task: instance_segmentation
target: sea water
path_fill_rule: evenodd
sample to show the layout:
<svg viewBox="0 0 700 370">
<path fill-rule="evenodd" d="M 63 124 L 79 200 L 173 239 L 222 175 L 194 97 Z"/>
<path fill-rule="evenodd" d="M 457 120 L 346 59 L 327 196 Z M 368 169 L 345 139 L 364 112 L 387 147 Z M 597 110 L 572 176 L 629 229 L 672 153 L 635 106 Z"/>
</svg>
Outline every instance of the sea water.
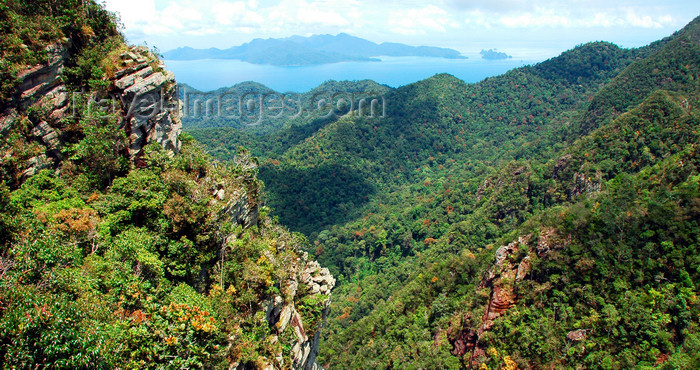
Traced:
<svg viewBox="0 0 700 370">
<path fill-rule="evenodd" d="M 515 58 L 495 60 L 485 60 L 476 55 L 466 59 L 453 59 L 418 57 L 379 57 L 379 62 L 343 62 L 330 64 L 303 66 L 278 66 L 253 64 L 236 60 L 211 59 L 184 61 L 165 60 L 166 68 L 175 73 L 178 82 L 187 84 L 201 91 L 210 91 L 223 87 L 228 87 L 244 81 L 252 81 L 260 83 L 278 92 L 306 92 L 328 80 L 361 80 L 368 79 L 393 87 L 398 87 L 422 80 L 440 73 L 448 73 L 469 83 L 477 82 L 485 78 L 502 74 L 511 69 L 538 62 L 538 60 L 526 60 Z"/>
</svg>

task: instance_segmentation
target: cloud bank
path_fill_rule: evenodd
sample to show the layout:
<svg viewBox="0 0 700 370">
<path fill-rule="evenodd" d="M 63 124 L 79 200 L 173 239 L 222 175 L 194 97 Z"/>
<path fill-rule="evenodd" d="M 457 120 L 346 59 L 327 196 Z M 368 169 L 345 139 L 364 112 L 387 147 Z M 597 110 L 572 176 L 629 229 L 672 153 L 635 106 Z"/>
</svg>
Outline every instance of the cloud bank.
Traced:
<svg viewBox="0 0 700 370">
<path fill-rule="evenodd" d="M 182 46 L 190 40 L 231 40 L 228 44 L 219 45 L 225 47 L 253 37 L 278 37 L 296 34 L 302 35 L 345 32 L 379 41 L 403 41 L 417 36 L 420 40 L 441 39 L 447 35 L 462 34 L 466 35 L 485 30 L 513 30 L 540 30 L 545 33 L 557 29 L 595 29 L 599 30 L 628 29 L 676 29 L 691 19 L 694 11 L 700 11 L 700 6 L 688 1 L 664 2 L 642 0 L 632 1 L 573 0 L 569 1 L 479 0 L 438 0 L 427 5 L 422 1 L 387 1 L 351 0 L 341 1 L 319 0 L 105 0 L 109 10 L 120 12 L 126 35 L 132 43 L 150 39 L 167 41 L 169 47 Z"/>
</svg>

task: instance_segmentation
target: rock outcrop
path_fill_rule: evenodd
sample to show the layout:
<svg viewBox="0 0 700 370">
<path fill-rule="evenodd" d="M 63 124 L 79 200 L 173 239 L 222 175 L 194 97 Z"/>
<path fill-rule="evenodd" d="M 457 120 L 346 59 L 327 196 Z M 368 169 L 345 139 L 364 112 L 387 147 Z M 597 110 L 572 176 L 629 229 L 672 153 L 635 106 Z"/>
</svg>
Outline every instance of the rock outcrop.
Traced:
<svg viewBox="0 0 700 370">
<path fill-rule="evenodd" d="M 517 300 L 517 294 L 515 291 L 514 283 L 523 279 L 529 271 L 529 256 L 527 256 L 517 263 L 514 258 L 523 246 L 526 250 L 531 236 L 526 236 L 514 241 L 497 249 L 495 257 L 495 263 L 489 271 L 486 278 L 482 280 L 480 287 L 485 288 L 491 285 L 492 291 L 488 305 L 482 321 L 482 325 L 479 329 L 478 334 L 481 335 L 486 331 L 492 328 L 495 320 L 509 309 L 514 306 Z"/>
<path fill-rule="evenodd" d="M 472 317 L 467 317 L 461 328 L 449 328 L 454 333 L 448 333 L 453 347 L 452 354 L 461 357 L 470 353 L 467 365 L 472 368 L 478 364 L 479 358 L 486 355 L 484 345 L 479 341 L 484 334 L 492 329 L 496 320 L 517 304 L 519 298 L 518 283 L 524 280 L 532 270 L 532 259 L 540 258 L 563 248 L 570 243 L 570 239 L 564 239 L 553 229 L 544 229 L 535 241 L 532 235 L 521 236 L 516 240 L 497 249 L 495 254 L 494 263 L 484 276 L 479 286 L 480 289 L 491 288 L 488 304 L 485 309 L 480 325 L 476 328 L 471 327 L 467 324 Z"/>
<path fill-rule="evenodd" d="M 294 305 L 288 305 L 283 308 L 283 312 L 286 311 L 290 313 L 288 323 L 292 326 L 297 342 L 292 349 L 292 366 L 296 369 L 314 370 L 322 368 L 316 362 L 316 358 L 319 352 L 320 338 L 320 329 L 327 316 L 330 303 L 330 293 L 336 282 L 329 272 L 327 268 L 321 268 L 317 261 L 309 261 L 305 266 L 301 273 L 297 278 L 297 282 L 290 282 L 290 289 L 289 293 L 295 295 L 298 293 L 299 282 L 305 285 L 308 289 L 307 293 L 322 298 L 321 317 L 315 328 L 311 327 L 305 327 L 300 315 Z M 280 334 L 285 330 L 285 320 L 287 316 L 281 315 L 280 320 L 276 322 L 273 320 L 269 323 L 278 328 Z M 303 258 L 309 258 L 305 253 Z"/>
<path fill-rule="evenodd" d="M 336 281 L 327 268 L 323 268 L 315 261 L 309 260 L 307 254 L 303 253 L 301 257 L 293 264 L 289 280 L 282 291 L 284 296 L 276 295 L 271 297 L 267 305 L 266 319 L 273 334 L 272 341 L 276 342 L 287 331 L 292 331 L 295 341 L 290 353 L 291 363 L 285 363 L 283 354 L 279 353 L 275 359 L 276 365 L 269 364 L 265 369 L 273 369 L 278 367 L 305 370 L 312 370 L 323 369 L 315 362 L 319 351 L 321 329 L 328 313 L 330 302 L 331 291 Z M 320 312 L 320 317 L 316 320 L 309 321 L 309 318 L 304 318 L 297 305 L 297 302 L 306 297 L 306 302 L 314 302 L 315 306 L 310 309 Z M 244 369 L 244 365 L 235 363 L 230 368 L 234 369 Z"/>
<path fill-rule="evenodd" d="M 176 153 L 180 147 L 178 136 L 182 128 L 179 116 L 179 103 L 176 96 L 176 83 L 173 74 L 164 70 L 162 63 L 146 47 L 134 47 L 126 49 L 120 56 L 113 76 L 105 77 L 108 91 L 95 91 L 87 89 L 82 91 L 69 91 L 61 77 L 70 59 L 70 40 L 63 41 L 46 47 L 48 58 L 46 63 L 30 67 L 18 74 L 19 83 L 12 101 L 5 103 L 5 108 L 0 114 L 0 135 L 6 136 L 19 122 L 26 120 L 32 125 L 29 140 L 41 145 L 44 150 L 28 159 L 21 171 L 20 179 L 25 180 L 45 168 L 57 168 L 63 159 L 61 150 L 65 141 L 65 121 L 76 114 L 77 107 L 76 100 L 91 101 L 121 118 L 121 125 L 129 138 L 129 155 L 137 164 L 143 148 L 147 143 L 154 142 L 158 143 L 171 153 Z"/>
<path fill-rule="evenodd" d="M 172 153 L 178 152 L 180 147 L 178 136 L 182 129 L 182 125 L 179 116 L 179 102 L 177 98 L 176 83 L 173 73 L 164 69 L 164 65 L 146 47 L 136 47 L 121 54 L 120 59 L 123 68 L 115 72 L 116 80 L 112 82 L 116 89 L 115 97 L 119 99 L 124 107 L 123 124 L 129 135 L 130 142 L 129 153 L 133 160 L 141 154 L 142 149 L 147 143 L 156 142 Z"/>
<path fill-rule="evenodd" d="M 570 199 L 574 199 L 583 194 L 587 194 L 600 192 L 603 182 L 602 178 L 602 174 L 600 171 L 596 171 L 592 176 L 588 176 L 584 173 L 576 172 L 573 177 L 573 186 L 570 192 Z"/>
<path fill-rule="evenodd" d="M 579 342 L 585 340 L 587 335 L 587 330 L 583 329 L 579 329 L 577 330 L 573 330 L 567 333 L 567 340 L 571 342 Z"/>
<path fill-rule="evenodd" d="M 66 95 L 65 86 L 61 83 L 60 76 L 64 69 L 65 63 L 70 56 L 68 50 L 69 46 L 67 42 L 50 45 L 46 48 L 48 56 L 48 60 L 46 64 L 36 65 L 18 74 L 18 78 L 21 82 L 18 88 L 18 94 L 20 98 L 20 108 L 25 109 L 39 101 L 43 103 L 54 102 L 57 109 L 65 106 L 66 100 Z M 52 101 L 55 99 L 59 99 L 59 101 Z"/>
<path fill-rule="evenodd" d="M 229 202 L 224 208 L 224 210 L 229 216 L 233 222 L 244 227 L 248 227 L 256 224 L 258 220 L 259 212 L 258 204 L 252 198 L 253 196 L 247 192 L 239 190 L 234 193 Z M 224 192 L 224 189 L 217 189 L 215 192 L 217 197 Z M 223 199 L 223 195 L 221 195 L 219 199 Z"/>
<path fill-rule="evenodd" d="M 603 182 L 603 173 L 599 170 L 592 170 L 587 162 L 584 161 L 583 164 L 578 165 L 578 161 L 570 154 L 566 154 L 558 159 L 551 171 L 552 179 L 558 180 L 562 183 L 571 183 L 570 189 L 565 189 L 568 191 L 569 199 L 574 199 L 584 194 L 591 194 L 600 192 Z M 574 168 L 577 164 L 579 168 Z"/>
</svg>

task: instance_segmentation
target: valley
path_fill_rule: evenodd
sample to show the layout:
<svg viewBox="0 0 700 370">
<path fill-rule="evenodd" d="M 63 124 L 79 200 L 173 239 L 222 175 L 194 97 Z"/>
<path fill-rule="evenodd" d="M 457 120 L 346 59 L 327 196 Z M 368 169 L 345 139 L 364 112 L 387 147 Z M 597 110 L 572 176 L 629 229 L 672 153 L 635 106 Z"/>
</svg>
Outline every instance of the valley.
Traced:
<svg viewBox="0 0 700 370">
<path fill-rule="evenodd" d="M 305 92 L 281 92 L 252 81 L 205 93 L 177 79 L 153 48 L 129 45 L 120 29 L 118 17 L 93 0 L 9 1 L 1 3 L 0 129 L 0 368 L 456 369 L 629 368 L 695 369 L 700 367 L 700 64 L 700 16 L 665 38 L 634 49 L 592 39 L 548 60 L 469 83 L 445 72 L 397 88 L 370 80 L 327 81 Z M 301 53 L 288 45 L 284 50 L 310 57 L 312 62 L 340 57 L 329 52 Z M 334 37 L 299 37 L 274 41 L 309 43 Z M 427 50 L 458 58 L 452 49 Z M 184 60 L 195 51 L 180 49 Z M 488 57 L 505 57 L 493 48 Z"/>
<path fill-rule="evenodd" d="M 522 68 L 470 85 L 448 75 L 438 75 L 420 82 L 384 92 L 388 113 L 384 119 L 344 117 L 317 125 L 299 122 L 264 135 L 231 128 L 194 128 L 188 130 L 218 158 L 242 144 L 262 159 L 260 177 L 266 185 L 267 200 L 282 223 L 307 235 L 313 245 L 310 250 L 339 279 L 321 357 L 330 368 L 413 366 L 435 368 L 487 365 L 499 367 L 513 363 L 522 368 L 609 361 L 612 367 L 627 367 L 645 361 L 653 365 L 664 351 L 641 353 L 644 331 L 670 333 L 664 348 L 682 350 L 686 339 L 673 345 L 673 339 L 687 338 L 672 321 L 648 322 L 643 329 L 635 325 L 655 307 L 640 308 L 638 318 L 617 319 L 604 330 L 600 311 L 630 312 L 628 297 L 639 299 L 679 284 L 657 278 L 673 272 L 642 262 L 640 252 L 665 260 L 659 244 L 690 247 L 674 265 L 691 274 L 697 257 L 692 206 L 698 188 L 670 203 L 656 198 L 666 192 L 693 188 L 694 174 L 677 184 L 661 178 L 648 183 L 657 171 L 686 171 L 687 155 L 693 158 L 697 142 L 698 38 L 697 19 L 677 34 L 640 49 L 622 49 L 610 43 L 588 43 L 535 66 Z M 648 207 L 660 206 L 688 222 L 686 231 L 667 233 Z M 679 291 L 666 292 L 667 303 L 692 300 L 692 287 L 685 299 Z M 586 332 L 583 344 L 566 338 Z M 603 282 L 626 284 L 617 290 Z M 645 196 L 622 195 L 633 189 Z"/>
</svg>

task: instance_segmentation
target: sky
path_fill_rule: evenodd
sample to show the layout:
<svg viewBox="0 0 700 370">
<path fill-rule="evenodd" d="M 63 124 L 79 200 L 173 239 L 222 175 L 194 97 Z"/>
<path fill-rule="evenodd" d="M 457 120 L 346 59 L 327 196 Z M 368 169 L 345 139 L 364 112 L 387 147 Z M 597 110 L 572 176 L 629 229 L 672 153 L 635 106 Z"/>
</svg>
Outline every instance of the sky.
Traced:
<svg viewBox="0 0 700 370">
<path fill-rule="evenodd" d="M 332 34 L 343 32 L 377 42 L 399 42 L 417 46 L 424 45 L 453 48 L 467 55 L 485 49 L 495 48 L 517 57 L 535 59 L 555 56 L 579 44 L 591 41 L 609 41 L 624 47 L 638 47 L 672 34 L 700 14 L 700 0 L 578 0 L 556 1 L 490 0 L 437 0 L 432 2 L 408 0 L 122 0 L 105 0 L 106 8 L 119 13 L 129 43 L 153 45 L 163 52 L 185 45 L 196 48 L 226 48 L 247 42 L 255 38 L 284 37 L 293 35 Z"/>
</svg>

